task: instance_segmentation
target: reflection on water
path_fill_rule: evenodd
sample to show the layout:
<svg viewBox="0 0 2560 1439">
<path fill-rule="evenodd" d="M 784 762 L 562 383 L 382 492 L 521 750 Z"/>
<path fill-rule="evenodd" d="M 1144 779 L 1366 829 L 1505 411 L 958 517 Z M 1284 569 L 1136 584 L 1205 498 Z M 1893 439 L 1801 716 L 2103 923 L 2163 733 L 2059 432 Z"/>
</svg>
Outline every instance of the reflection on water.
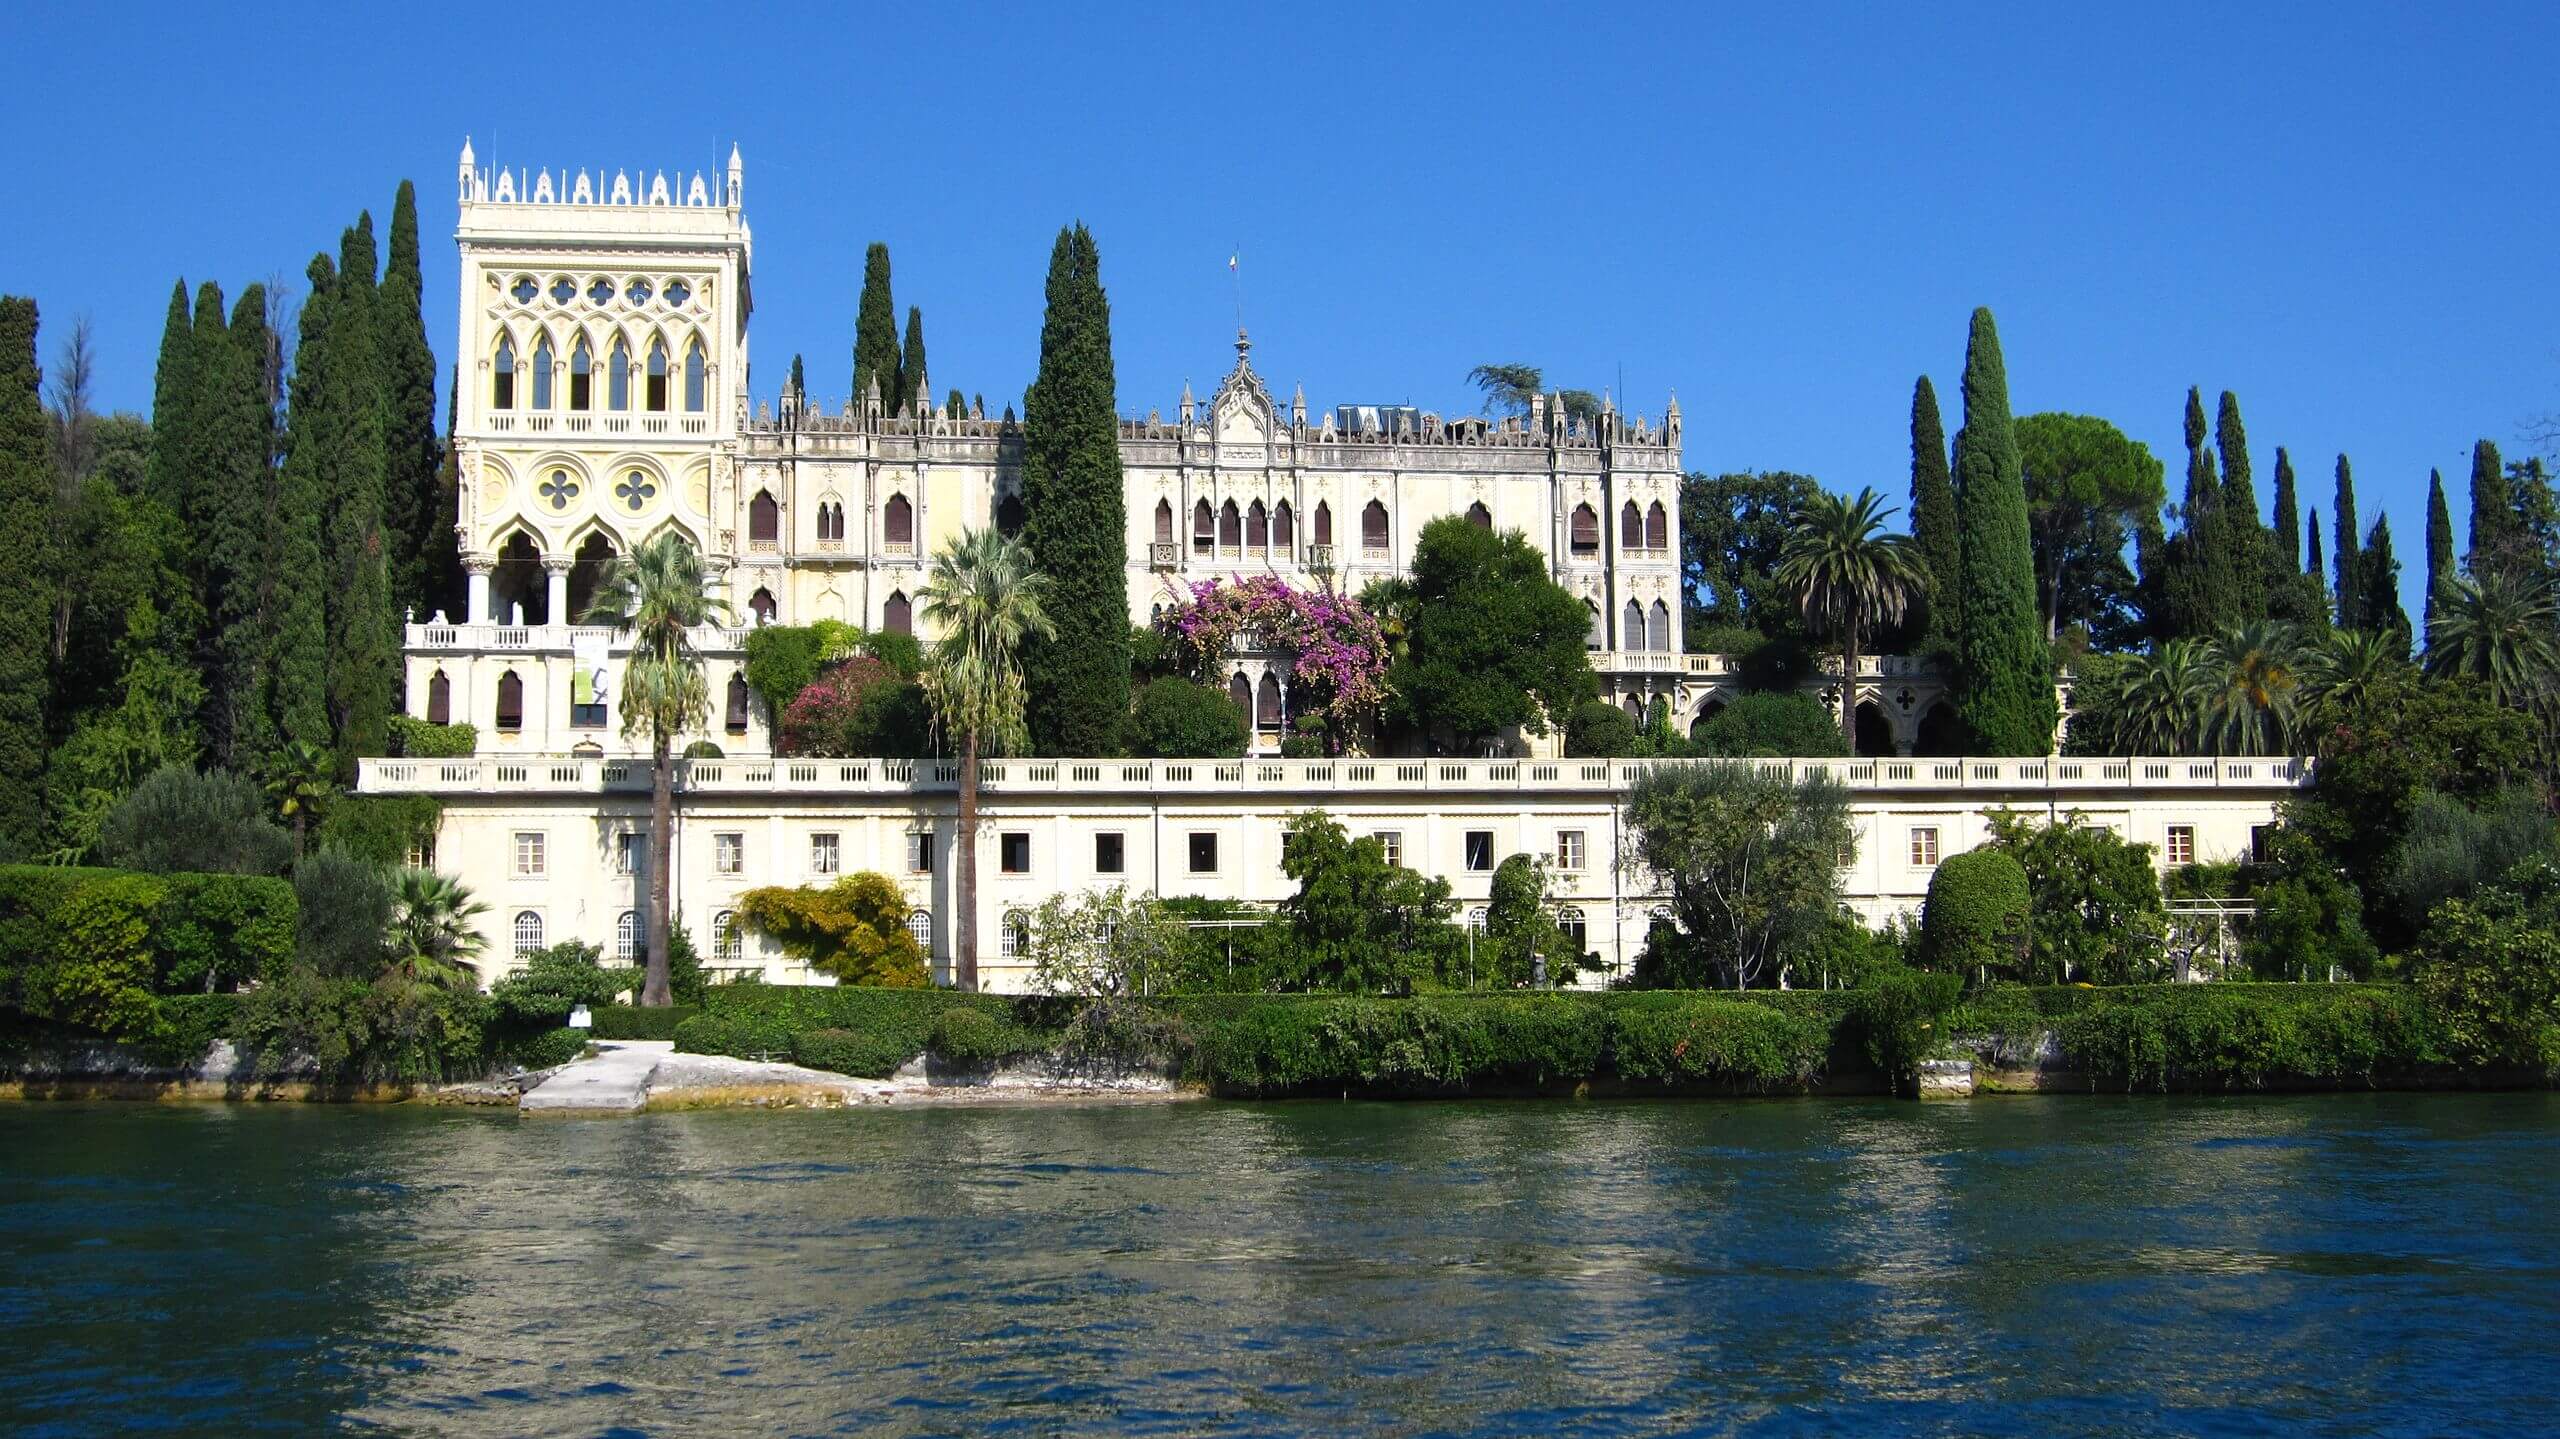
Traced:
<svg viewBox="0 0 2560 1439">
<path fill-rule="evenodd" d="M 2545 1342 L 2560 1314 L 2560 1095 L 2191 1100 L 2015 1099 L 1922 1107 L 1880 1102 L 1033 1107 L 668 1115 L 583 1123 L 416 1109 L 7 1105 L 0 1123 L 0 1432 L 305 1433 L 339 1424 L 412 1434 L 1585 1432 L 2354 1433 L 2542 1429 L 2560 1385 Z"/>
</svg>

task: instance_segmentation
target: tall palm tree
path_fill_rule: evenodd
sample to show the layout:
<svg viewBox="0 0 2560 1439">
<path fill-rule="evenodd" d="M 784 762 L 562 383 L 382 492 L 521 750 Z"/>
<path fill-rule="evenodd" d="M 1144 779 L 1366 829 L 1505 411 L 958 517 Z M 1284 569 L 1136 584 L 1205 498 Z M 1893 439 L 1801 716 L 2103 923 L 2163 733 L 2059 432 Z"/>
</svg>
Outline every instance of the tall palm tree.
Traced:
<svg viewBox="0 0 2560 1439">
<path fill-rule="evenodd" d="M 2200 710 L 2202 748 L 2216 754 L 2259 755 L 2281 753 L 2291 745 L 2299 703 L 2301 661 L 2297 637 L 2291 626 L 2272 621 L 2256 621 L 2226 627 L 2203 643 L 2207 679 Z"/>
<path fill-rule="evenodd" d="M 650 737 L 653 765 L 646 965 L 640 1003 L 644 1006 L 669 1006 L 670 865 L 672 844 L 672 779 L 676 738 L 705 724 L 709 707 L 707 683 L 690 631 L 713 621 L 729 621 L 729 604 L 708 593 L 701 556 L 679 535 L 669 530 L 608 565 L 583 622 L 609 625 L 630 641 L 621 683 L 622 731 L 626 738 L 644 732 Z"/>
<path fill-rule="evenodd" d="M 1875 628 L 1899 622 L 1913 601 L 1926 591 L 1930 577 L 1909 536 L 1878 533 L 1893 512 L 1870 487 L 1851 500 L 1819 491 L 1795 514 L 1773 578 L 1792 594 L 1808 622 L 1839 637 L 1844 662 L 1841 708 L 1842 731 L 1855 744 L 1856 662 L 1865 636 Z"/>
<path fill-rule="evenodd" d="M 2369 630 L 2329 630 L 2307 649 L 2302 662 L 2302 708 L 2307 712 L 2331 712 L 2353 705 L 2386 679 L 2407 666 L 2405 650 L 2396 634 Z"/>
<path fill-rule="evenodd" d="M 473 963 L 486 945 L 476 922 L 490 910 L 456 879 L 419 868 L 402 867 L 393 873 L 394 912 L 385 936 L 393 968 L 413 981 L 446 988 L 475 989 L 478 979 Z"/>
<path fill-rule="evenodd" d="M 271 753 L 264 767 L 263 784 L 269 799 L 275 803 L 279 814 L 290 823 L 297 857 L 303 852 L 309 823 L 336 794 L 337 760 L 325 749 L 306 740 L 292 740 Z"/>
<path fill-rule="evenodd" d="M 1025 684 L 1020 654 L 1027 639 L 1054 637 L 1056 631 L 1043 606 L 1049 591 L 1049 577 L 1035 570 L 1027 547 L 993 529 L 965 529 L 936 553 L 930 576 L 920 591 L 924 616 L 936 631 L 921 680 L 938 729 L 957 746 L 960 760 L 956 880 L 955 981 L 962 990 L 977 988 L 977 855 L 979 759 L 983 750 L 1001 752 L 1028 747 L 1024 728 Z"/>
<path fill-rule="evenodd" d="M 2495 569 L 2484 578 L 2457 576 L 2443 589 L 2425 657 L 2425 670 L 2432 676 L 2462 678 L 2481 685 L 2492 703 L 2521 707 L 2551 694 L 2560 684 L 2560 592 L 2541 578 Z"/>
</svg>

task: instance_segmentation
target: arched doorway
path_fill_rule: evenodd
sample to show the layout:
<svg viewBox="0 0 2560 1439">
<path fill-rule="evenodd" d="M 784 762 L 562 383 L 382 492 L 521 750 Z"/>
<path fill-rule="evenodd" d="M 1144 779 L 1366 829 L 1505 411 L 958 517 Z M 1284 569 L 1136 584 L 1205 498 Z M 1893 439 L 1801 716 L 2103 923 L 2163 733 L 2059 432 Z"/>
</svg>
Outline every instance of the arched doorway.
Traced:
<svg viewBox="0 0 2560 1439">
<path fill-rule="evenodd" d="M 571 623 L 581 622 L 598 593 L 607 567 L 616 556 L 617 551 L 611 540 L 599 530 L 590 534 L 577 550 L 568 577 L 567 593 L 569 614 L 562 619 Z"/>
<path fill-rule="evenodd" d="M 1689 735 L 1692 740 L 1700 738 L 1711 721 L 1726 708 L 1725 701 L 1718 699 L 1711 699 L 1700 708 L 1690 727 Z"/>
<path fill-rule="evenodd" d="M 1914 754 L 1921 756 L 1942 757 L 1963 755 L 1968 747 L 1965 727 L 1951 705 L 1942 700 L 1932 704 L 1924 714 L 1917 731 Z"/>
<path fill-rule="evenodd" d="M 1853 715 L 1854 735 L 1853 752 L 1861 758 L 1891 757 L 1897 752 L 1891 722 L 1880 705 L 1874 699 L 1858 703 Z"/>
<path fill-rule="evenodd" d="M 548 591 L 539 548 L 530 536 L 520 531 L 512 535 L 499 550 L 490 585 L 491 619 L 500 624 L 542 625 L 553 621 L 547 614 Z"/>
</svg>

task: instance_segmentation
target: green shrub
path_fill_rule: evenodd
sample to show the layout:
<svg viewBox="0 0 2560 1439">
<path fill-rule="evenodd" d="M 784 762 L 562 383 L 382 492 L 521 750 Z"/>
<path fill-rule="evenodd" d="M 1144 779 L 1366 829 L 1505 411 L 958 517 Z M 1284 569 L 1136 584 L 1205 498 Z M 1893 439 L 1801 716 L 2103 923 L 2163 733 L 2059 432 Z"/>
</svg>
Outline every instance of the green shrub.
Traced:
<svg viewBox="0 0 2560 1439">
<path fill-rule="evenodd" d="M 290 890 L 279 880 L 253 876 L 192 874 L 152 875 L 100 869 L 0 866 L 0 1006 L 39 1020 L 79 1027 L 110 1038 L 156 1043 L 172 1019 L 161 996 L 226 991 L 282 967 L 292 951 L 296 907 Z"/>
<path fill-rule="evenodd" d="M 320 974 L 298 964 L 240 999 L 234 1037 L 254 1074 L 314 1072 L 327 1084 L 446 1082 L 477 1075 L 487 1069 L 490 1006 L 483 995 L 388 977 L 374 982 Z"/>
<path fill-rule="evenodd" d="M 2422 996 L 2407 988 L 2340 985 L 2275 986 L 2219 984 L 2136 986 L 2094 992 L 2083 1006 L 2058 1018 L 2054 1027 L 2065 1061 L 2097 1084 L 2119 1084 L 2126 1088 L 2249 1089 L 2276 1083 L 2369 1084 L 2381 1077 L 2439 1069 L 2446 1060 L 2443 1024 L 2428 1011 Z"/>
<path fill-rule="evenodd" d="M 1948 857 L 1933 874 L 1924 903 L 1918 945 L 1920 962 L 1927 967 L 1965 976 L 2014 977 L 2022 970 L 2028 950 L 2031 897 L 2026 871 L 2013 856 L 1999 849 L 1979 849 Z"/>
<path fill-rule="evenodd" d="M 1914 1073 L 1918 1061 L 1930 1057 L 1948 1038 L 1947 1016 L 1962 996 L 1962 980 L 1958 975 L 1895 968 L 1878 975 L 1874 983 L 1858 993 L 1860 1005 L 1856 1025 L 1862 1051 L 1873 1068 L 1897 1081 Z"/>
<path fill-rule="evenodd" d="M 394 715 L 387 720 L 391 752 L 395 755 L 415 759 L 468 758 L 477 751 L 477 732 L 475 726 L 468 722 L 441 724 L 405 715 Z"/>
<path fill-rule="evenodd" d="M 396 906 L 394 894 L 385 870 L 341 850 L 325 848 L 304 857 L 296 867 L 293 883 L 298 915 L 297 959 L 301 965 L 323 976 L 371 981 L 382 969 L 386 931 Z"/>
<path fill-rule="evenodd" d="M 377 866 L 406 865 L 412 852 L 433 841 L 440 821 L 441 803 L 429 795 L 348 795 L 337 798 L 326 810 L 316 831 L 318 848 L 335 848 Z"/>
<path fill-rule="evenodd" d="M 276 875 L 292 860 L 293 838 L 270 817 L 267 799 L 254 779 L 220 770 L 200 774 L 187 766 L 172 764 L 153 772 L 107 814 L 101 826 L 98 847 L 99 858 L 116 867 L 153 873 L 189 872 Z"/>
<path fill-rule="evenodd" d="M 1176 759 L 1232 758 L 1244 754 L 1249 725 L 1245 713 L 1224 690 L 1212 689 L 1185 678 L 1171 677 L 1152 681 L 1139 692 L 1128 721 L 1126 743 L 1130 754 L 1138 757 Z"/>
<path fill-rule="evenodd" d="M 750 1059 L 769 1058 L 790 1053 L 793 1031 L 782 1024 L 759 1018 L 730 1018 L 707 1012 L 675 1025 L 672 1038 L 677 1052 L 711 1054 Z"/>
<path fill-rule="evenodd" d="M 1752 692 L 1738 696 L 1698 726 L 1692 740 L 1698 755 L 1721 757 L 1838 757 L 1850 753 L 1835 713 L 1805 694 Z"/>
<path fill-rule="evenodd" d="M 530 956 L 524 967 L 493 984 L 489 996 L 500 1017 L 521 1024 L 548 1028 L 564 1023 L 573 1009 L 582 1004 L 594 1009 L 638 988 L 641 971 L 631 967 L 602 967 L 598 947 L 572 941 L 548 947 Z"/>
<path fill-rule="evenodd" d="M 824 1028 L 800 1032 L 792 1037 L 792 1061 L 808 1068 L 826 1070 L 864 1078 L 885 1079 L 918 1054 L 887 1037 L 837 1028 Z"/>
<path fill-rule="evenodd" d="M 936 1018 L 926 1047 L 938 1057 L 960 1066 L 983 1067 L 1039 1051 L 1043 1047 L 1037 1036 L 1008 1018 L 980 1008 L 945 1008 Z"/>
<path fill-rule="evenodd" d="M 569 1063 L 583 1056 L 589 1041 L 588 1033 L 575 1029 L 563 1027 L 533 1032 L 515 1040 L 508 1047 L 508 1057 L 525 1070 L 541 1070 Z"/>
<path fill-rule="evenodd" d="M 1753 1090 L 1797 1089 L 1821 1073 L 1831 1047 L 1832 1027 L 1814 1016 L 1743 999 L 1701 993 L 1644 995 L 1641 1003 L 1620 1003 L 1612 1016 L 1611 1045 L 1615 1069 L 1633 1083 L 1734 1085 Z"/>
<path fill-rule="evenodd" d="M 592 1034 L 595 1039 L 668 1041 L 673 1039 L 678 1026 L 701 1013 L 701 1006 L 682 1004 L 653 1008 L 617 1004 L 591 1006 Z"/>
<path fill-rule="evenodd" d="M 207 874 L 174 874 L 161 877 L 166 888 L 153 936 L 156 970 L 155 988 L 164 994 L 225 991 L 280 971 L 294 955 L 298 925 L 298 909 L 292 887 L 282 880 L 260 876 Z"/>
<path fill-rule="evenodd" d="M 161 1023 L 158 1033 L 142 1047 L 153 1060 L 175 1066 L 193 1064 L 202 1058 L 215 1042 L 230 1038 L 237 1022 L 242 996 L 229 993 L 167 995 L 159 1001 Z"/>
<path fill-rule="evenodd" d="M 1617 706 L 1604 701 L 1594 700 L 1576 706 L 1567 716 L 1564 753 L 1569 758 L 1625 758 L 1636 753 L 1640 732 L 1634 719 Z"/>
</svg>

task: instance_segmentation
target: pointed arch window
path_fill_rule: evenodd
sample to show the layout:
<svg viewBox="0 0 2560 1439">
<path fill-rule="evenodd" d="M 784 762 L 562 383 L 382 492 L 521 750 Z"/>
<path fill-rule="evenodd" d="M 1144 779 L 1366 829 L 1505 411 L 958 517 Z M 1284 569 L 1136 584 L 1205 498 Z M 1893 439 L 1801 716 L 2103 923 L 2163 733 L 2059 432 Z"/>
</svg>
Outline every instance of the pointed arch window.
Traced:
<svg viewBox="0 0 2560 1439">
<path fill-rule="evenodd" d="M 912 503 L 902 494 L 893 494 L 883 509 L 883 533 L 886 546 L 893 549 L 910 550 L 914 547 L 914 520 Z"/>
<path fill-rule="evenodd" d="M 1372 552 L 1385 552 L 1389 547 L 1389 522 L 1386 507 L 1379 500 L 1371 500 L 1364 509 L 1361 522 L 1363 549 Z"/>
<path fill-rule="evenodd" d="M 1669 549 L 1668 520 L 1667 509 L 1661 502 L 1655 501 L 1650 505 L 1645 518 L 1644 542 L 1646 548 L 1656 551 L 1663 551 Z"/>
<path fill-rule="evenodd" d="M 1596 554 L 1600 545 L 1599 520 L 1596 512 L 1589 503 L 1578 504 L 1572 513 L 1570 524 L 1570 552 L 1577 557 L 1586 557 Z"/>
<path fill-rule="evenodd" d="M 1248 549 L 1259 552 L 1267 552 L 1270 542 L 1267 510 L 1262 501 L 1257 499 L 1251 505 L 1245 518 L 1245 544 Z"/>
<path fill-rule="evenodd" d="M 1284 721 L 1284 705 L 1281 687 L 1276 676 L 1266 673 L 1259 685 L 1256 710 L 1257 728 L 1275 734 L 1282 728 Z"/>
<path fill-rule="evenodd" d="M 663 338 L 653 337 L 647 357 L 647 370 L 644 397 L 645 407 L 649 412 L 664 413 L 668 406 L 668 354 Z"/>
<path fill-rule="evenodd" d="M 501 674 L 496 688 L 495 727 L 502 733 L 514 733 L 522 730 L 524 703 L 523 681 L 511 668 Z"/>
<path fill-rule="evenodd" d="M 552 405 L 552 371 L 554 364 L 554 352 L 547 333 L 538 339 L 532 358 L 531 408 L 538 410 L 549 410 Z"/>
<path fill-rule="evenodd" d="M 1231 677 L 1228 686 L 1228 691 L 1240 714 L 1249 715 L 1253 712 L 1254 698 L 1254 689 L 1249 679 L 1240 671 Z"/>
<path fill-rule="evenodd" d="M 768 491 L 759 490 L 749 504 L 749 538 L 751 545 L 771 546 L 778 542 L 779 515 L 777 503 Z"/>
<path fill-rule="evenodd" d="M 1628 499 L 1621 509 L 1621 547 L 1632 550 L 1644 548 L 1644 533 L 1642 516 L 1635 502 Z"/>
<path fill-rule="evenodd" d="M 747 731 L 749 722 L 749 690 L 745 675 L 741 672 L 732 674 L 726 689 L 725 729 L 732 734 L 742 734 Z"/>
<path fill-rule="evenodd" d="M 444 671 L 439 668 L 432 675 L 429 681 L 425 719 L 430 723 L 441 724 L 449 723 L 451 704 L 449 680 Z"/>
<path fill-rule="evenodd" d="M 1219 510 L 1218 533 L 1218 544 L 1222 549 L 1236 550 L 1242 547 L 1242 524 L 1239 509 L 1231 498 L 1224 502 Z"/>
<path fill-rule="evenodd" d="M 1626 604 L 1622 617 L 1620 644 L 1621 649 L 1633 650 L 1640 647 L 1644 638 L 1645 628 L 1643 611 L 1639 602 L 1631 600 Z"/>
<path fill-rule="evenodd" d="M 778 606 L 770 589 L 759 587 L 750 598 L 748 607 L 757 625 L 771 624 L 777 618 Z"/>
<path fill-rule="evenodd" d="M 1273 548 L 1286 554 L 1294 549 L 1294 515 L 1290 503 L 1284 499 L 1277 503 L 1272 513 L 1271 544 Z"/>
<path fill-rule="evenodd" d="M 1019 536 L 1024 526 L 1024 511 L 1020 497 L 1008 494 L 1001 499 L 995 508 L 995 523 L 1000 534 L 1009 538 Z"/>
<path fill-rule="evenodd" d="M 1666 653 L 1670 651 L 1670 617 L 1667 604 L 1658 598 L 1649 608 L 1645 633 L 1647 650 L 1656 653 Z"/>
<path fill-rule="evenodd" d="M 607 363 L 607 405 L 610 410 L 620 412 L 630 408 L 630 360 L 627 342 L 618 334 L 613 340 Z"/>
<path fill-rule="evenodd" d="M 684 363 L 684 381 L 685 411 L 692 413 L 701 413 L 705 410 L 707 365 L 704 349 L 698 337 L 689 343 Z"/>
<path fill-rule="evenodd" d="M 574 342 L 570 359 L 569 408 L 574 411 L 589 411 L 592 407 L 592 357 L 590 343 L 582 332 Z"/>
<path fill-rule="evenodd" d="M 1605 648 L 1605 630 L 1600 609 L 1596 603 L 1586 600 L 1587 626 L 1586 649 L 1590 651 L 1599 651 Z"/>
<path fill-rule="evenodd" d="M 1332 524 L 1332 516 L 1328 502 L 1320 500 L 1313 519 L 1313 536 L 1312 543 L 1319 546 L 1329 546 L 1333 543 Z"/>
<path fill-rule="evenodd" d="M 1193 528 L 1193 547 L 1196 554 L 1205 555 L 1210 553 L 1214 540 L 1214 521 L 1212 508 L 1206 499 L 1201 499 L 1195 504 Z"/>
<path fill-rule="evenodd" d="M 1468 522 L 1478 528 L 1490 531 L 1493 527 L 1492 517 L 1488 508 L 1479 500 L 1471 504 L 1465 514 Z"/>
<path fill-rule="evenodd" d="M 515 405 L 516 369 L 516 353 L 511 336 L 502 335 L 492 362 L 492 381 L 491 404 L 493 409 L 503 411 L 513 409 Z"/>
<path fill-rule="evenodd" d="M 891 594 L 884 605 L 883 616 L 883 629 L 891 633 L 911 636 L 913 632 L 912 605 L 901 590 Z"/>
<path fill-rule="evenodd" d="M 823 499 L 818 506 L 816 517 L 816 537 L 821 542 L 841 542 L 843 538 L 843 521 L 841 504 Z"/>
<path fill-rule="evenodd" d="M 1173 510 L 1168 499 L 1160 498 L 1155 508 L 1154 521 L 1154 542 L 1158 544 L 1170 544 L 1175 542 Z"/>
</svg>

